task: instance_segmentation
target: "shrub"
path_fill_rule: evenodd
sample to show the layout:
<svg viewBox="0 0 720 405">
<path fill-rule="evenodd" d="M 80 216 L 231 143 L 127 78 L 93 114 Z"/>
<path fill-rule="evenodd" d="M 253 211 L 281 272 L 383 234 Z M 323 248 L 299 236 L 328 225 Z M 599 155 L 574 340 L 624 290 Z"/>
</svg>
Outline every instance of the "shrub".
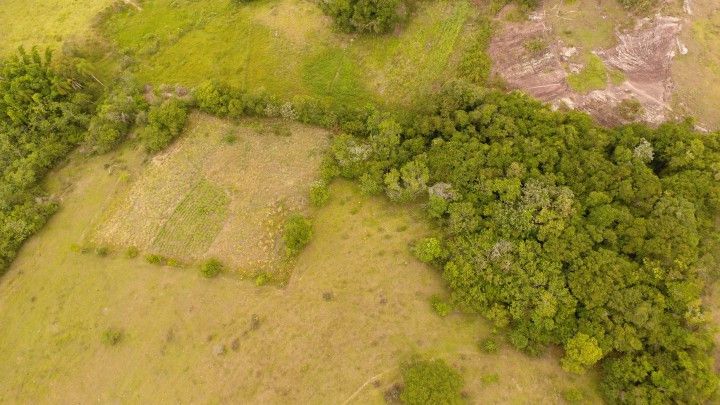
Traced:
<svg viewBox="0 0 720 405">
<path fill-rule="evenodd" d="M 438 296 L 432 296 L 430 301 L 433 309 L 439 316 L 444 317 L 450 314 L 452 310 L 452 305 Z"/>
<path fill-rule="evenodd" d="M 95 153 L 105 153 L 116 147 L 128 134 L 136 120 L 137 113 L 147 107 L 136 86 L 131 80 L 126 80 L 108 90 L 96 113 L 91 119 L 86 137 L 87 142 Z"/>
<path fill-rule="evenodd" d="M 124 334 L 122 330 L 112 327 L 107 329 L 102 333 L 101 338 L 102 343 L 108 346 L 114 346 L 118 344 L 123 340 Z"/>
<path fill-rule="evenodd" d="M 443 256 L 443 251 L 440 240 L 436 238 L 432 237 L 428 237 L 420 240 L 415 244 L 412 250 L 414 255 L 421 261 L 425 263 L 430 263 Z"/>
<path fill-rule="evenodd" d="M 105 257 L 109 255 L 110 253 L 110 248 L 106 246 L 102 246 L 97 248 L 96 249 L 96 254 L 101 257 Z"/>
<path fill-rule="evenodd" d="M 131 247 L 128 247 L 125 253 L 125 255 L 126 257 L 131 259 L 135 258 L 139 255 L 139 251 L 137 247 L 133 246 L 129 246 Z"/>
<path fill-rule="evenodd" d="M 284 229 L 284 239 L 286 254 L 289 257 L 294 257 L 308 244 L 312 237 L 313 232 L 311 222 L 304 217 L 298 214 L 293 214 L 286 221 Z"/>
<path fill-rule="evenodd" d="M 570 404 L 580 404 L 584 402 L 585 398 L 584 392 L 577 388 L 571 388 L 563 391 L 562 394 L 563 399 Z"/>
<path fill-rule="evenodd" d="M 324 13 L 328 15 L 334 19 L 335 26 L 340 30 L 346 32 L 355 32 L 384 33 L 390 31 L 399 23 L 405 19 L 407 11 L 407 7 L 402 0 L 322 0 L 320 6 Z"/>
<path fill-rule="evenodd" d="M 271 278 L 269 274 L 264 272 L 262 272 L 256 276 L 255 281 L 256 286 L 260 287 L 265 285 L 269 283 L 271 280 Z"/>
<path fill-rule="evenodd" d="M 404 388 L 400 396 L 403 403 L 410 405 L 447 404 L 460 404 L 464 403 L 461 393 L 464 384 L 461 375 L 442 360 L 421 360 L 415 359 L 401 368 L 404 384 Z"/>
<path fill-rule="evenodd" d="M 205 261 L 201 266 L 200 271 L 203 277 L 208 278 L 212 278 L 217 276 L 223 271 L 224 267 L 222 263 L 218 259 L 212 258 Z"/>
<path fill-rule="evenodd" d="M 625 99 L 620 102 L 616 108 L 618 113 L 624 120 L 629 121 L 633 121 L 637 119 L 644 113 L 644 109 L 642 105 L 638 100 L 634 98 Z"/>
<path fill-rule="evenodd" d="M 329 189 L 326 183 L 322 182 L 315 182 L 311 187 L 309 196 L 311 204 L 316 207 L 322 207 L 328 202 L 330 195 Z"/>
<path fill-rule="evenodd" d="M 489 337 L 484 339 L 479 343 L 480 349 L 480 350 L 487 354 L 496 354 L 499 348 L 497 341 L 491 337 Z"/>
<path fill-rule="evenodd" d="M 164 257 L 160 255 L 156 254 L 149 254 L 145 256 L 146 261 L 151 264 L 160 265 L 164 265 L 167 263 L 167 259 Z"/>
<path fill-rule="evenodd" d="M 148 116 L 148 123 L 141 136 L 145 144 L 146 150 L 151 153 L 155 153 L 164 149 L 171 144 L 174 139 L 178 136 L 186 125 L 187 117 L 187 106 L 180 100 L 172 99 L 166 101 L 159 105 L 151 107 Z"/>
</svg>

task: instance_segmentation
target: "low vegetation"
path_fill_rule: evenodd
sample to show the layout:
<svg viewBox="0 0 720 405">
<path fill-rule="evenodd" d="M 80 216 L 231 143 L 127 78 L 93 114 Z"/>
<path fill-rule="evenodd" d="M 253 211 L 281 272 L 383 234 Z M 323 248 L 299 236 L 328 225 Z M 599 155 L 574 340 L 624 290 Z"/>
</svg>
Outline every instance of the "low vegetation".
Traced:
<svg viewBox="0 0 720 405">
<path fill-rule="evenodd" d="M 602 60 L 597 55 L 591 54 L 588 58 L 587 62 L 580 72 L 569 75 L 567 79 L 568 83 L 573 90 L 582 93 L 587 93 L 593 90 L 600 90 L 607 87 L 608 79 L 608 72 Z"/>
<path fill-rule="evenodd" d="M 306 218 L 298 214 L 293 214 L 286 220 L 284 228 L 283 237 L 287 258 L 297 256 L 310 241 L 313 233 L 311 221 Z"/>
<path fill-rule="evenodd" d="M 432 360 L 413 359 L 402 367 L 402 374 L 404 386 L 400 398 L 404 404 L 412 405 L 443 404 L 449 405 L 456 404 L 462 404 L 466 402 L 462 397 L 461 393 L 464 383 L 460 374 L 440 359 Z"/>
</svg>

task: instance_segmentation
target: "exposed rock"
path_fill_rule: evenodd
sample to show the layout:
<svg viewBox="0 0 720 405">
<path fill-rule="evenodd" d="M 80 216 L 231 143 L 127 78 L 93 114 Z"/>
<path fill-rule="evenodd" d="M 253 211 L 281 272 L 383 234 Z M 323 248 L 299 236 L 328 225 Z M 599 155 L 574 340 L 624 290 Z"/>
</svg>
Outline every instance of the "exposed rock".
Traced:
<svg viewBox="0 0 720 405">
<path fill-rule="evenodd" d="M 557 44 L 553 43 L 540 53 L 531 53 L 527 51 L 526 45 L 530 40 L 547 36 L 550 30 L 545 24 L 544 18 L 521 23 L 508 23 L 492 40 L 488 50 L 493 62 L 493 72 L 503 78 L 512 89 L 521 89 L 538 98 L 545 101 L 556 99 L 568 93 L 569 89 L 566 82 L 566 73 L 561 63 Z M 536 17 L 542 16 L 538 13 Z"/>
<path fill-rule="evenodd" d="M 643 107 L 643 113 L 638 119 L 653 124 L 658 124 L 667 119 L 671 112 L 669 105 L 673 86 L 670 73 L 672 59 L 677 53 L 686 54 L 688 49 L 677 38 L 683 26 L 678 18 L 658 16 L 640 20 L 635 28 L 618 34 L 618 45 L 609 49 L 594 51 L 608 67 L 622 72 L 626 80 L 620 84 L 609 83 L 605 89 L 583 94 L 572 91 L 567 84 L 567 75 L 582 71 L 582 65 L 567 62 L 579 51 L 575 48 L 564 47 L 556 39 L 542 53 L 529 53 L 524 45 L 536 38 L 552 38 L 551 31 L 545 24 L 543 14 L 536 14 L 534 19 L 521 23 L 509 23 L 494 37 L 489 47 L 489 52 L 494 62 L 493 72 L 503 78 L 510 88 L 522 90 L 535 97 L 551 103 L 555 108 L 575 108 L 591 113 L 601 124 L 616 125 L 626 121 L 618 112 L 616 107 L 625 99 L 637 99 Z"/>
</svg>

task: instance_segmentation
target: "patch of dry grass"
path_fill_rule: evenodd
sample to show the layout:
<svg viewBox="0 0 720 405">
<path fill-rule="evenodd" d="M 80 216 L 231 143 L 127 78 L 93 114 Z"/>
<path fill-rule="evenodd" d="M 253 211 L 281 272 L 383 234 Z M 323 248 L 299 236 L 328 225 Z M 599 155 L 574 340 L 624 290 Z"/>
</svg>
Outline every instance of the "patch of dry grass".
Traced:
<svg viewBox="0 0 720 405">
<path fill-rule="evenodd" d="M 288 211 L 306 211 L 308 190 L 315 178 L 327 139 L 326 132 L 297 124 L 277 121 L 246 121 L 237 125 L 196 113 L 192 118 L 186 134 L 166 152 L 152 159 L 147 166 L 135 174 L 136 179 L 118 194 L 112 208 L 105 215 L 92 242 L 117 246 L 135 246 L 148 253 L 157 253 L 185 262 L 194 262 L 205 257 L 216 257 L 234 269 L 249 274 L 264 271 L 276 271 L 282 255 L 278 248 L 279 224 Z M 268 125 L 285 127 L 289 136 L 274 135 L 263 129 Z M 233 144 L 224 140 L 233 135 Z"/>
<path fill-rule="evenodd" d="M 58 50 L 62 41 L 73 35 L 81 35 L 87 32 L 94 17 L 105 7 L 111 4 L 113 0 L 2 0 L 0 4 L 0 56 L 13 51 L 21 45 L 28 47 L 36 45 L 42 47 L 51 47 Z"/>
<path fill-rule="evenodd" d="M 109 197 L 125 188 L 116 171 L 104 169 L 106 162 L 122 161 L 131 172 L 140 167 L 140 153 L 126 150 L 120 157 L 104 156 L 85 162 L 73 162 L 51 178 L 52 189 L 63 189 L 63 210 L 53 217 L 46 228 L 28 243 L 0 284 L 0 358 L 0 403 L 174 402 L 191 403 L 342 403 L 349 398 L 355 404 L 383 403 L 383 392 L 398 380 L 398 363 L 412 352 L 445 359 L 465 376 L 470 403 L 561 403 L 560 392 L 578 386 L 588 394 L 588 403 L 599 402 L 592 389 L 593 376 L 571 376 L 560 370 L 556 353 L 533 359 L 503 345 L 498 355 L 480 354 L 476 342 L 490 334 L 488 326 L 476 317 L 453 314 L 442 319 L 431 310 L 430 298 L 445 291 L 439 274 L 413 258 L 408 249 L 411 242 L 431 232 L 417 207 L 397 206 L 379 198 L 361 197 L 354 185 L 334 183 L 330 203 L 315 214 L 315 239 L 299 256 L 293 277 L 286 288 L 261 287 L 228 276 L 206 281 L 198 272 L 149 265 L 141 259 L 127 259 L 116 253 L 104 258 L 69 251 L 70 242 L 79 242 L 110 203 Z M 113 347 L 102 343 L 103 333 L 109 329 L 122 331 L 122 340 Z"/>
</svg>

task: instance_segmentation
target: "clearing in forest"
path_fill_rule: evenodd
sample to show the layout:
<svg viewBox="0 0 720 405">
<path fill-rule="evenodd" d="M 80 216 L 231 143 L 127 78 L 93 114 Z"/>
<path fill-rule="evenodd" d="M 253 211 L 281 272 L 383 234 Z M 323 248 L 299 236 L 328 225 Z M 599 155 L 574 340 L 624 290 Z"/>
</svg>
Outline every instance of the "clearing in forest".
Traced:
<svg viewBox="0 0 720 405">
<path fill-rule="evenodd" d="M 286 213 L 306 210 L 308 190 L 318 175 L 318 169 L 327 140 L 325 131 L 292 123 L 264 120 L 244 121 L 238 125 L 196 113 L 192 118 L 185 135 L 167 151 L 151 159 L 142 171 L 130 176 L 126 189 L 118 194 L 98 225 L 92 244 L 122 247 L 133 246 L 146 253 L 159 254 L 188 264 L 209 257 L 215 257 L 245 273 L 274 270 L 282 257 L 279 230 Z"/>
</svg>

